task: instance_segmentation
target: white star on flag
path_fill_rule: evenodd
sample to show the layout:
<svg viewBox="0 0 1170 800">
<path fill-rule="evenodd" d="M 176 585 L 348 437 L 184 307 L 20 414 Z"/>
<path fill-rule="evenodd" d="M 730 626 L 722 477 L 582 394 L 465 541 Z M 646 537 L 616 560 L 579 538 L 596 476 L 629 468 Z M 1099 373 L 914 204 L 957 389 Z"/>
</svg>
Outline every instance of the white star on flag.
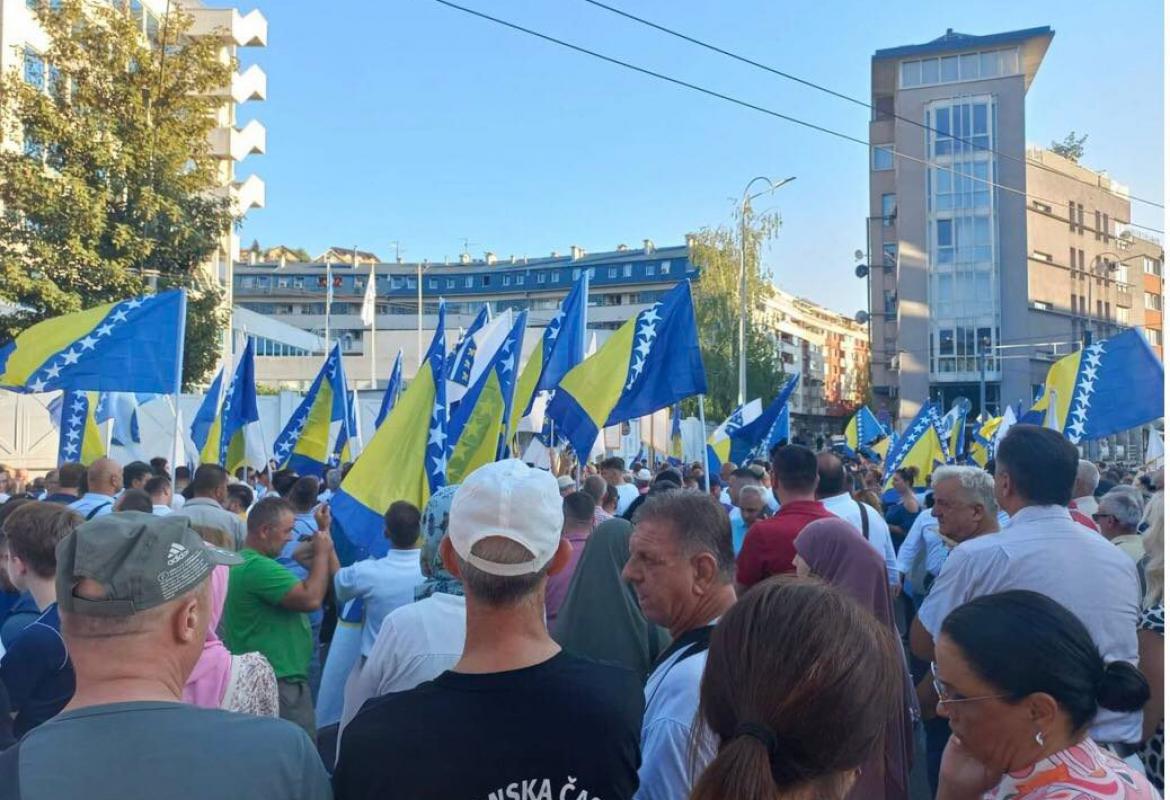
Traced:
<svg viewBox="0 0 1170 800">
<path fill-rule="evenodd" d="M 75 351 L 71 349 L 62 354 L 64 360 L 63 365 L 73 365 L 77 363 L 81 354 L 80 351 Z"/>
<path fill-rule="evenodd" d="M 99 327 L 95 332 L 97 336 L 106 336 L 110 334 L 113 329 L 113 325 L 106 323 Z"/>
</svg>

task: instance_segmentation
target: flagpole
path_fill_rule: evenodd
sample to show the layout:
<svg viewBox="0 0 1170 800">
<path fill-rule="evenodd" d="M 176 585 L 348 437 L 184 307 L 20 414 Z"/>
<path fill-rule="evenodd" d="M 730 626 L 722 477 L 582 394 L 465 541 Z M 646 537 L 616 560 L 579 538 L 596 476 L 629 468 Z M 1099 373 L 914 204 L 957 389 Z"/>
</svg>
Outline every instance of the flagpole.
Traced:
<svg viewBox="0 0 1170 800">
<path fill-rule="evenodd" d="M 704 456 L 703 461 L 707 463 L 706 452 L 706 444 L 707 436 L 705 418 L 704 395 L 698 395 L 699 414 L 699 418 L 702 430 L 702 439 L 704 451 Z M 703 470 L 704 476 L 704 489 L 709 495 L 710 491 L 710 465 L 705 463 L 706 469 Z"/>
<path fill-rule="evenodd" d="M 187 306 L 187 293 L 185 288 L 180 290 L 179 319 L 176 347 L 175 383 L 174 414 L 172 462 L 172 474 L 178 463 L 178 456 L 182 448 L 180 416 L 179 409 L 181 392 L 185 343 L 186 314 Z"/>
<path fill-rule="evenodd" d="M 327 357 L 330 350 L 330 338 L 331 332 L 330 325 L 331 303 L 333 291 L 331 272 L 331 264 L 327 252 L 326 257 L 326 283 L 325 306 L 325 350 Z"/>
<path fill-rule="evenodd" d="M 373 291 L 374 295 L 374 306 L 371 318 L 370 345 L 370 388 L 376 390 L 377 386 L 376 365 L 376 277 L 375 264 L 372 261 L 369 276 L 370 285 L 374 287 Z M 357 250 L 355 245 L 354 252 L 355 266 L 357 259 Z"/>
</svg>

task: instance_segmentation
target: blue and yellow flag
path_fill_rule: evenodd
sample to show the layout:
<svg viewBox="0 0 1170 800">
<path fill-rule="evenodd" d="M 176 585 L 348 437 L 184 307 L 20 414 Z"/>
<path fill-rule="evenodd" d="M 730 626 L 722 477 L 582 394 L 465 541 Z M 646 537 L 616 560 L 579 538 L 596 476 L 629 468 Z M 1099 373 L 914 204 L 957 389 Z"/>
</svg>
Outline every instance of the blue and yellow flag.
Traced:
<svg viewBox="0 0 1170 800">
<path fill-rule="evenodd" d="M 343 425 L 347 414 L 346 385 L 339 342 L 334 346 L 306 395 L 276 440 L 274 447 L 276 463 L 294 470 L 299 474 L 323 476 L 331 461 L 336 430 Z"/>
<path fill-rule="evenodd" d="M 455 344 L 447 353 L 445 362 L 447 378 L 449 382 L 448 391 L 449 400 L 453 406 L 470 387 L 472 368 L 476 360 L 479 347 L 479 333 L 492 321 L 488 304 L 484 303 L 469 327 L 461 333 Z"/>
<path fill-rule="evenodd" d="M 994 451 L 994 444 L 998 429 L 1004 418 L 1000 417 L 994 417 L 984 420 L 977 420 L 976 425 L 972 432 L 972 441 L 970 449 L 970 460 L 981 468 L 986 468 L 988 462 Z"/>
<path fill-rule="evenodd" d="M 1030 413 L 1034 415 L 1040 408 L 1046 409 L 1045 424 L 1060 430 L 1074 443 L 1103 437 L 1145 424 L 1163 416 L 1164 368 L 1140 330 L 1131 328 L 1119 334 L 1099 341 L 1057 361 L 1049 370 L 1043 395 Z"/>
<path fill-rule="evenodd" d="M 936 405 L 926 402 L 903 433 L 896 445 L 889 451 L 884 468 L 883 483 L 888 486 L 895 470 L 900 468 L 913 466 L 918 468 L 916 487 L 926 486 L 928 478 L 936 466 L 946 464 L 949 460 L 944 438 L 940 433 L 940 417 Z"/>
<path fill-rule="evenodd" d="M 60 439 L 57 462 L 58 466 L 68 462 L 79 462 L 87 466 L 97 459 L 106 456 L 105 441 L 96 418 L 99 396 L 98 392 L 67 391 L 48 406 L 54 415 L 58 415 Z"/>
<path fill-rule="evenodd" d="M 799 373 L 789 379 L 766 409 L 754 420 L 731 433 L 730 460 L 734 463 L 742 463 L 750 457 L 766 458 L 772 447 L 781 439 L 787 439 L 789 435 L 789 422 L 788 403 L 799 381 Z"/>
<path fill-rule="evenodd" d="M 155 295 L 107 304 L 42 321 L 25 330 L 12 341 L 0 347 L 0 387 L 19 392 L 44 392 L 56 390 L 118 391 L 173 395 L 179 391 L 186 304 L 185 290 L 174 290 Z"/>
<path fill-rule="evenodd" d="M 400 349 L 393 364 L 385 393 L 383 397 L 379 411 L 375 421 L 375 429 L 380 426 L 397 401 L 402 389 L 402 350 Z"/>
<path fill-rule="evenodd" d="M 98 425 L 108 421 L 112 423 L 110 438 L 111 444 L 126 447 L 141 443 L 141 436 L 138 418 L 138 406 L 154 398 L 154 395 L 123 392 L 102 392 L 99 396 L 97 407 L 94 413 L 94 418 Z"/>
<path fill-rule="evenodd" d="M 867 406 L 861 406 L 847 424 L 844 432 L 847 446 L 854 451 L 858 451 L 885 436 L 887 432 L 872 412 Z"/>
<path fill-rule="evenodd" d="M 521 312 L 485 370 L 467 392 L 459 406 L 451 413 L 448 429 L 449 441 L 453 443 L 447 470 L 447 480 L 453 484 L 462 482 L 465 477 L 476 469 L 501 457 L 501 448 L 505 443 L 505 427 L 510 413 L 518 369 L 517 364 L 526 324 L 527 312 Z"/>
<path fill-rule="evenodd" d="M 689 282 L 684 280 L 650 307 L 622 325 L 597 352 L 569 371 L 560 382 L 546 412 L 583 462 L 587 460 L 599 433 L 606 426 L 645 416 L 686 397 L 706 393 L 707 387 L 698 338 Z"/>
<path fill-rule="evenodd" d="M 356 451 L 353 446 L 358 437 L 358 426 L 356 414 L 358 398 L 356 390 L 346 391 L 346 414 L 337 436 L 331 461 L 332 466 L 352 461 Z"/>
<path fill-rule="evenodd" d="M 221 367 L 209 388 L 192 422 L 190 430 L 192 441 L 199 452 L 201 463 L 217 463 L 221 421 L 219 412 L 222 404 L 222 383 L 225 369 Z"/>
<path fill-rule="evenodd" d="M 960 397 L 955 401 L 950 410 L 940 418 L 939 426 L 940 434 L 946 444 L 951 462 L 962 462 L 966 454 L 966 420 L 971 408 L 971 402 L 965 397 Z"/>
<path fill-rule="evenodd" d="M 250 336 L 224 396 L 220 414 L 218 452 L 216 462 L 232 473 L 241 466 L 248 465 L 262 469 L 265 459 L 263 455 L 249 457 L 246 440 L 247 426 L 259 422 L 259 416 L 255 380 L 254 353 L 253 340 Z"/>
<path fill-rule="evenodd" d="M 723 464 L 732 461 L 732 438 L 739 430 L 754 423 L 763 413 L 762 402 L 758 397 L 736 408 L 712 433 L 707 439 L 707 453 L 708 467 L 714 475 L 719 473 Z"/>
<path fill-rule="evenodd" d="M 445 305 L 440 301 L 439 317 L 434 337 L 418 372 L 365 448 L 331 501 L 337 531 L 333 534 L 342 560 L 357 560 L 384 554 L 387 549 L 382 516 L 392 502 L 404 500 L 423 510 L 432 492 L 444 485 L 449 451 L 447 433 L 445 350 Z"/>
<path fill-rule="evenodd" d="M 519 377 L 507 432 L 509 439 L 517 430 L 520 419 L 532 411 L 533 401 L 539 391 L 554 390 L 565 375 L 585 358 L 589 277 L 588 270 L 584 270 L 545 329 L 540 344 L 533 350 Z"/>
</svg>

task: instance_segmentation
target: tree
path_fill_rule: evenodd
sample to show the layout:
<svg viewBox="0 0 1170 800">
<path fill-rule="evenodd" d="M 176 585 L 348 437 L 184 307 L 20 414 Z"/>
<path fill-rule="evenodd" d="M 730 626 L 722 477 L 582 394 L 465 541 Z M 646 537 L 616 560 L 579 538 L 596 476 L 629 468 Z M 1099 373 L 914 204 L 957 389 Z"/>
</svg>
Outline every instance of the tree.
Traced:
<svg viewBox="0 0 1170 800">
<path fill-rule="evenodd" d="M 709 421 L 718 424 L 736 409 L 738 396 L 738 340 L 740 252 L 742 245 L 738 221 L 733 225 L 702 229 L 692 236 L 691 258 L 700 271 L 693 289 L 695 311 L 704 365 L 707 373 L 708 392 L 705 411 Z M 778 392 L 784 379 L 777 347 L 769 338 L 761 322 L 763 300 L 773 292 L 768 276 L 761 270 L 760 255 L 762 246 L 778 234 L 781 223 L 777 214 L 754 216 L 749 207 L 746 222 L 746 264 L 749 310 L 745 335 L 747 356 L 747 400 L 760 397 L 766 406 Z"/>
<path fill-rule="evenodd" d="M 65 0 L 40 4 L 35 12 L 47 34 L 48 46 L 42 60 L 26 58 L 24 70 L 0 77 L 0 139 L 24 144 L 0 151 L 0 296 L 15 309 L 0 314 L 0 341 L 40 320 L 157 289 L 184 287 L 189 290 L 183 382 L 199 382 L 217 362 L 226 315 L 221 308 L 222 292 L 204 267 L 233 223 L 228 197 L 217 193 L 220 165 L 210 150 L 209 135 L 217 124 L 214 113 L 222 100 L 214 95 L 229 83 L 234 64 L 221 62 L 219 44 L 210 37 L 184 37 L 192 19 L 174 8 L 158 29 L 143 33 L 142 17 L 118 5 Z"/>
<path fill-rule="evenodd" d="M 1085 150 L 1085 146 L 1088 136 L 1087 134 L 1077 137 L 1075 131 L 1071 131 L 1061 142 L 1053 141 L 1050 146 L 1050 150 L 1055 153 L 1074 162 L 1078 162 L 1084 156 Z"/>
</svg>

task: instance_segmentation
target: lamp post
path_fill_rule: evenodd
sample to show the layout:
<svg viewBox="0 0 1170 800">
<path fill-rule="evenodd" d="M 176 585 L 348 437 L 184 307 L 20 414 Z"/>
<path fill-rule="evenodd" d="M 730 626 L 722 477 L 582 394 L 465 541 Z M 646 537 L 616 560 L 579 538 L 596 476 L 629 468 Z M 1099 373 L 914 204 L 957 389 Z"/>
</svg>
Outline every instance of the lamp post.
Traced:
<svg viewBox="0 0 1170 800">
<path fill-rule="evenodd" d="M 739 361 L 738 380 L 738 405 L 742 406 L 746 401 L 747 388 L 746 351 L 747 288 L 746 253 L 746 215 L 749 205 L 752 200 L 769 193 L 794 180 L 795 176 L 780 180 L 774 180 L 764 176 L 759 176 L 749 181 L 742 194 L 741 213 L 741 229 L 739 287 L 740 302 L 738 328 Z M 760 180 L 769 184 L 768 188 L 754 194 L 749 194 L 752 186 Z"/>
</svg>

